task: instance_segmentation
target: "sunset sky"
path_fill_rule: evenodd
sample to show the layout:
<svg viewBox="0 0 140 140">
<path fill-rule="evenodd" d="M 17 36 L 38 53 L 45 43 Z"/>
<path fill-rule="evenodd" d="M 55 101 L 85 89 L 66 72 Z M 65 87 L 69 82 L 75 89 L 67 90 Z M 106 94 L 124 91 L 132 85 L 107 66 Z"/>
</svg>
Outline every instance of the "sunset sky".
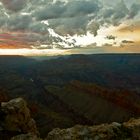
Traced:
<svg viewBox="0 0 140 140">
<path fill-rule="evenodd" d="M 9 54 L 32 55 L 49 55 L 86 53 L 140 53 L 140 0 L 115 0 L 117 1 L 109 0 L 0 0 L 0 55 Z"/>
</svg>

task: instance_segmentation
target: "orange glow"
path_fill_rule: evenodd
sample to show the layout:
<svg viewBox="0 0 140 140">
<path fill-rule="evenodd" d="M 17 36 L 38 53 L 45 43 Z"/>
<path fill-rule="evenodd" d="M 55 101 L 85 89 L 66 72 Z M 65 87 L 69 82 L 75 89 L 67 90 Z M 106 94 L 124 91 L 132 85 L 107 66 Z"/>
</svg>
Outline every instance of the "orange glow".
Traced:
<svg viewBox="0 0 140 140">
<path fill-rule="evenodd" d="M 28 42 L 25 40 L 23 35 L 25 34 L 16 33 L 18 34 L 8 33 L 0 33 L 0 48 L 2 48 L 9 49 L 7 48 L 11 49 L 14 48 L 12 49 L 17 48 L 30 48 L 30 42 Z"/>
<path fill-rule="evenodd" d="M 140 41 L 140 25 L 138 24 L 134 25 L 126 26 L 128 25 L 126 25 L 119 28 L 115 33 L 117 36 L 128 39 L 133 40 L 135 43 L 136 44 L 138 45 Z"/>
</svg>

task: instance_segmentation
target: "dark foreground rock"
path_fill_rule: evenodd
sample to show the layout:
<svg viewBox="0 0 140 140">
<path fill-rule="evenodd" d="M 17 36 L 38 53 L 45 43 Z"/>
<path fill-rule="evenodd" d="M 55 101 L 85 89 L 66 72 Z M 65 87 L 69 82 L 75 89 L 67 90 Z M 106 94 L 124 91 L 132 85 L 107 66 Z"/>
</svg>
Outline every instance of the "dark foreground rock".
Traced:
<svg viewBox="0 0 140 140">
<path fill-rule="evenodd" d="M 30 133 L 34 135 L 37 135 L 38 133 L 35 122 L 31 117 L 29 109 L 28 109 L 26 101 L 21 98 L 17 98 L 15 99 L 8 101 L 10 102 L 5 102 L 1 103 L 0 114 L 1 115 L 0 120 L 0 139 L 4 139 L 9 137 L 9 138 L 15 135 L 19 134 L 23 134 Z"/>
<path fill-rule="evenodd" d="M 108 124 L 104 124 L 91 126 L 87 126 L 77 125 L 71 128 L 65 129 L 61 129 L 57 128 L 48 133 L 48 137 L 46 133 L 46 139 L 43 140 L 140 140 L 140 119 L 131 119 L 127 122 L 121 123 L 112 122 L 114 123 Z M 17 98 L 12 100 L 8 102 L 2 103 L 0 109 L 0 140 L 42 140 L 42 139 L 38 137 L 38 131 L 36 127 L 35 121 L 31 118 L 30 112 L 25 101 L 21 98 Z"/>
<path fill-rule="evenodd" d="M 48 135 L 47 140 L 140 140 L 140 119 L 131 119 L 131 120 L 127 122 L 122 124 L 114 122 L 115 123 L 109 124 L 103 124 L 95 126 L 90 126 L 92 127 L 86 126 L 77 125 L 71 128 L 65 129 L 55 129 L 51 132 Z"/>
</svg>

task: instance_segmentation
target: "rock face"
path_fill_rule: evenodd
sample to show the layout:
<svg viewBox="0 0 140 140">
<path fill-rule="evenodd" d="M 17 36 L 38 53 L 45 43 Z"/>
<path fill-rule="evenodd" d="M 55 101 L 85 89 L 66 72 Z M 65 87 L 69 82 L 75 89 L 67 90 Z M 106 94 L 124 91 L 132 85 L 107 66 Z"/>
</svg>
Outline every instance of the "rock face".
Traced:
<svg viewBox="0 0 140 140">
<path fill-rule="evenodd" d="M 0 121 L 1 135 L 3 131 L 5 133 L 8 135 L 22 134 L 30 133 L 34 135 L 37 135 L 38 133 L 35 122 L 31 117 L 29 109 L 28 109 L 26 101 L 21 98 L 17 98 L 15 99 L 8 101 L 10 102 L 5 102 L 1 103 L 0 113 L 1 115 Z"/>
<path fill-rule="evenodd" d="M 16 136 L 11 139 L 12 140 L 43 140 L 39 138 L 35 135 L 29 134 L 22 134 L 17 136 Z"/>
<path fill-rule="evenodd" d="M 131 120 L 127 122 L 122 124 L 116 123 L 115 122 L 111 124 L 105 124 L 94 126 L 88 127 L 90 126 L 84 126 L 78 125 L 68 129 L 55 129 L 51 132 L 48 135 L 47 140 L 140 140 L 140 119 L 131 119 Z"/>
</svg>

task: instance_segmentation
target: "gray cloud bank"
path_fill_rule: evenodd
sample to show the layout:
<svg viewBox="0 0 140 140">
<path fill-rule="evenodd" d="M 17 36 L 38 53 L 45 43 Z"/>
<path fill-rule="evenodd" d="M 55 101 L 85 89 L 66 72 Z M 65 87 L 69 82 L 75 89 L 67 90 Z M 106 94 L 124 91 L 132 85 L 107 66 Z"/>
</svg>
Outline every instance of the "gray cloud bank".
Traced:
<svg viewBox="0 0 140 140">
<path fill-rule="evenodd" d="M 106 25 L 106 26 L 113 25 L 117 26 L 118 25 L 127 19 L 131 20 L 135 18 L 139 14 L 140 10 L 140 2 L 135 0 L 135 3 L 133 3 L 128 7 L 126 1 L 121 0 L 117 1 L 107 0 L 64 0 L 36 0 L 1 0 L 0 9 L 0 32 L 8 32 L 6 31 L 14 32 L 24 32 L 28 33 L 28 40 L 32 40 L 35 42 L 41 42 L 46 44 L 50 44 L 53 42 L 59 42 L 64 41 L 60 38 L 52 37 L 47 29 L 52 28 L 57 33 L 63 36 L 70 35 L 76 35 L 74 34 L 82 35 L 87 33 L 88 31 L 96 36 L 101 26 Z M 49 25 L 46 25 L 44 21 L 48 21 Z M 131 0 L 127 0 L 128 3 Z"/>
</svg>

